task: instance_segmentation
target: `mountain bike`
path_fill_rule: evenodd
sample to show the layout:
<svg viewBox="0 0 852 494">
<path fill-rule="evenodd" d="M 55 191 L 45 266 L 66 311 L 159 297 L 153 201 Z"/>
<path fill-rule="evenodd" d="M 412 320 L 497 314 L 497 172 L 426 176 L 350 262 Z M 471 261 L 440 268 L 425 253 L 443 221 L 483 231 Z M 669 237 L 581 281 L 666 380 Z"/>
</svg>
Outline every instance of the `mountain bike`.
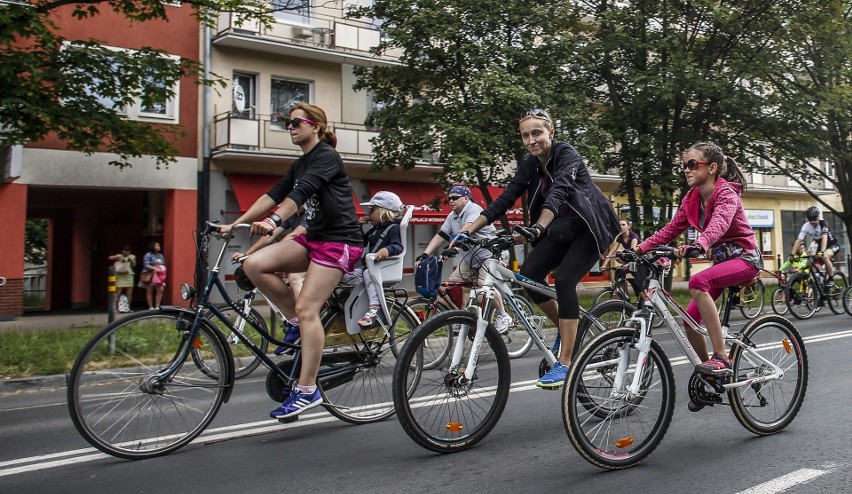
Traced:
<svg viewBox="0 0 852 494">
<path fill-rule="evenodd" d="M 634 313 L 625 325 L 595 337 L 575 357 L 563 390 L 562 409 L 564 426 L 573 446 L 589 462 L 604 469 L 621 469 L 633 466 L 648 456 L 661 442 L 672 420 L 675 395 L 674 375 L 671 362 L 659 342 L 652 337 L 649 318 L 656 317 L 650 309 L 654 305 L 666 320 L 665 327 L 691 367 L 702 362 L 688 341 L 685 330 L 666 308 L 673 310 L 689 328 L 706 336 L 706 330 L 694 321 L 653 278 L 646 292 L 646 307 Z M 766 315 L 750 321 L 738 332 L 731 332 L 729 322 L 732 303 L 727 303 L 721 320 L 726 343 L 730 345 L 731 373 L 717 377 L 693 373 L 688 384 L 691 411 L 697 411 L 706 406 L 729 405 L 740 423 L 748 430 L 758 435 L 777 433 L 791 423 L 801 407 L 807 388 L 808 366 L 806 349 L 797 328 L 786 318 L 776 315 Z M 624 259 L 652 266 L 655 260 L 663 256 L 674 258 L 674 248 L 661 246 L 641 257 L 628 250 L 622 253 Z M 738 295 L 741 287 L 735 286 L 726 290 L 729 302 Z M 687 257 L 693 257 L 699 250 L 695 248 Z M 728 403 L 724 403 L 723 394 L 728 396 Z"/>
<path fill-rule="evenodd" d="M 208 221 L 197 245 L 197 265 L 206 269 L 207 250 L 212 239 L 222 240 L 221 249 L 202 289 L 198 291 L 186 283 L 181 288 L 182 297 L 191 303 L 190 308 L 167 306 L 130 315 L 114 322 L 93 336 L 78 355 L 68 379 L 68 405 L 72 420 L 79 433 L 96 448 L 111 455 L 128 459 L 143 459 L 167 454 L 188 444 L 210 424 L 222 404 L 229 400 L 235 380 L 234 358 L 225 336 L 210 320 L 212 316 L 228 329 L 270 370 L 266 384 L 267 393 L 275 402 L 281 402 L 295 383 L 301 360 L 301 346 L 273 339 L 257 319 L 230 298 L 220 277 L 220 266 L 236 231 L 250 228 L 247 224 L 236 225 L 228 236 L 219 233 L 217 225 Z M 404 290 L 386 290 L 381 310 L 388 323 L 364 331 L 357 325 L 357 320 L 367 307 L 365 291 L 362 284 L 353 288 L 346 300 L 333 301 L 331 314 L 324 323 L 325 341 L 317 382 L 326 409 L 337 418 L 355 424 L 384 420 L 394 413 L 390 387 L 397 347 L 419 321 L 405 305 L 407 294 Z M 293 358 L 279 362 L 274 361 L 209 300 L 214 291 L 265 340 L 294 349 Z M 372 263 L 368 254 L 367 263 L 374 269 L 379 263 Z"/>
<path fill-rule="evenodd" d="M 480 269 L 485 271 L 483 286 L 471 288 L 466 309 L 441 312 L 424 321 L 405 342 L 394 371 L 393 394 L 397 416 L 404 430 L 419 445 L 432 451 L 444 453 L 459 451 L 472 447 L 487 436 L 499 419 L 506 405 L 511 385 L 510 361 L 505 341 L 493 325 L 494 298 L 499 292 L 507 308 L 511 307 L 534 345 L 544 355 L 539 367 L 539 377 L 547 372 L 557 360 L 558 343 L 550 348 L 543 330 L 546 318 L 526 309 L 513 294 L 512 286 L 520 286 L 555 299 L 557 294 L 552 287 L 539 283 L 514 272 L 501 265 L 498 260 L 502 251 L 516 244 L 510 232 L 500 232 L 493 239 L 456 241 L 467 249 L 485 249 L 492 254 Z M 592 336 L 619 325 L 633 312 L 635 306 L 620 300 L 612 300 L 584 313 L 578 328 L 575 349 Z M 421 363 L 436 362 L 440 364 L 428 369 Z"/>
<path fill-rule="evenodd" d="M 787 299 L 787 304 L 791 314 L 798 319 L 808 319 L 826 304 L 834 314 L 842 314 L 844 310 L 843 306 L 844 294 L 848 286 L 846 275 L 836 269 L 832 279 L 832 283 L 825 284 L 825 277 L 813 255 L 808 257 L 807 267 L 801 272 L 791 276 L 788 280 Z"/>
</svg>

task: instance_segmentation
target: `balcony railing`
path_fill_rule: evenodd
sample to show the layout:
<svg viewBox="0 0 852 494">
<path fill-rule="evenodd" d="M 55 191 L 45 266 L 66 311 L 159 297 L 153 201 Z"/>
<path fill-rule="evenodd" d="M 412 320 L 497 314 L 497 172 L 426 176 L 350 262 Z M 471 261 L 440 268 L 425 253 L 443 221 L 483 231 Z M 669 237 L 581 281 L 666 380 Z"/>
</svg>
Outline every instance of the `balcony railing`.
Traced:
<svg viewBox="0 0 852 494">
<path fill-rule="evenodd" d="M 290 135 L 282 122 L 277 121 L 269 115 L 258 115 L 248 118 L 227 113 L 222 113 L 214 117 L 211 140 L 214 152 L 235 151 L 271 152 L 288 154 L 297 152 L 301 149 L 291 142 Z M 373 155 L 370 139 L 378 135 L 378 132 L 368 130 L 365 126 L 351 123 L 330 122 L 329 126 L 334 131 L 337 138 L 337 150 L 340 154 L 359 159 L 371 159 Z"/>
<path fill-rule="evenodd" d="M 337 52 L 341 52 L 338 56 L 352 57 L 359 56 L 366 60 L 392 62 L 397 60 L 398 54 L 391 54 L 381 57 L 370 55 L 369 50 L 379 44 L 382 35 L 380 29 L 366 22 L 329 16 L 314 16 L 306 17 L 308 24 L 293 24 L 285 22 L 277 22 L 267 28 L 255 20 L 238 25 L 235 17 L 232 13 L 224 12 L 219 15 L 214 43 L 228 43 L 230 35 L 238 36 L 241 41 L 253 38 L 266 43 L 270 41 L 277 42 L 283 46 L 321 49 L 331 55 Z"/>
</svg>

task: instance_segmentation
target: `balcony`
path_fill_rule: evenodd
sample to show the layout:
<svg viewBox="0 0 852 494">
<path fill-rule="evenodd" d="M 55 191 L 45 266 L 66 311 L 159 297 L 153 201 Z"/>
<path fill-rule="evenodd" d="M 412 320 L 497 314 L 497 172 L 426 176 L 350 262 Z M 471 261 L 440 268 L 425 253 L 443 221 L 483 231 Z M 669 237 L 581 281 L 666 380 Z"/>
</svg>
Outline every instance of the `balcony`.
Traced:
<svg viewBox="0 0 852 494">
<path fill-rule="evenodd" d="M 224 46 L 247 50 L 299 57 L 328 62 L 367 66 L 398 63 L 395 55 L 379 57 L 373 55 L 368 51 L 381 41 L 381 31 L 369 23 L 330 16 L 317 16 L 305 17 L 306 24 L 292 24 L 285 22 L 278 22 L 267 28 L 254 21 L 237 25 L 235 15 L 224 12 L 219 15 L 212 42 L 214 46 Z"/>
<path fill-rule="evenodd" d="M 240 159 L 250 159 L 253 155 L 260 159 L 267 159 L 271 157 L 298 157 L 301 153 L 300 148 L 292 143 L 289 134 L 282 123 L 275 120 L 269 115 L 256 115 L 252 118 L 239 117 L 229 113 L 222 113 L 214 117 L 211 140 L 213 144 L 212 157 L 240 157 Z M 369 162 L 374 157 L 370 139 L 378 135 L 378 132 L 367 130 L 366 126 L 350 123 L 330 122 L 329 125 L 337 137 L 337 150 L 345 161 Z"/>
</svg>

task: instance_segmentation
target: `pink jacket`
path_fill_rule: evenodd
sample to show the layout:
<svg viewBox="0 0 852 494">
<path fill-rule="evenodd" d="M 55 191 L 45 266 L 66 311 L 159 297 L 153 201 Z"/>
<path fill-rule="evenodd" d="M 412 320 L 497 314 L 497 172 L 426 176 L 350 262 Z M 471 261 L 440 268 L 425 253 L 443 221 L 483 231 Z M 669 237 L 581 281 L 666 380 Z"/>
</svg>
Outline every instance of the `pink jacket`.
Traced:
<svg viewBox="0 0 852 494">
<path fill-rule="evenodd" d="M 673 240 L 691 225 L 703 233 L 695 244 L 701 246 L 705 252 L 709 252 L 709 247 L 715 244 L 732 242 L 748 250 L 755 250 L 757 246 L 754 233 L 747 220 L 740 197 L 742 186 L 737 183 L 728 181 L 720 177 L 717 181 L 713 192 L 707 202 L 705 209 L 705 228 L 699 228 L 700 193 L 694 187 L 688 191 L 673 219 L 659 231 L 640 244 L 640 249 L 644 252 L 657 246 L 667 244 Z"/>
</svg>

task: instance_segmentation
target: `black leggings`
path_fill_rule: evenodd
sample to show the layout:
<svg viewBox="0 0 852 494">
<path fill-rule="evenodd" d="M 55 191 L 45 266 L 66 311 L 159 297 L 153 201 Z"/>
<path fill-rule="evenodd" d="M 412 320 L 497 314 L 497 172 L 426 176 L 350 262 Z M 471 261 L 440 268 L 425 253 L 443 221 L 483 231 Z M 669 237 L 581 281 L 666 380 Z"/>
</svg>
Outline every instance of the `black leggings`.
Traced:
<svg viewBox="0 0 852 494">
<path fill-rule="evenodd" d="M 544 284 L 548 273 L 556 269 L 555 276 L 559 317 L 561 319 L 579 319 L 579 302 L 576 286 L 600 257 L 594 236 L 579 216 L 555 219 L 549 227 L 548 232 L 535 246 L 524 262 L 520 274 Z M 550 300 L 547 296 L 528 290 L 529 298 L 538 304 Z"/>
</svg>

